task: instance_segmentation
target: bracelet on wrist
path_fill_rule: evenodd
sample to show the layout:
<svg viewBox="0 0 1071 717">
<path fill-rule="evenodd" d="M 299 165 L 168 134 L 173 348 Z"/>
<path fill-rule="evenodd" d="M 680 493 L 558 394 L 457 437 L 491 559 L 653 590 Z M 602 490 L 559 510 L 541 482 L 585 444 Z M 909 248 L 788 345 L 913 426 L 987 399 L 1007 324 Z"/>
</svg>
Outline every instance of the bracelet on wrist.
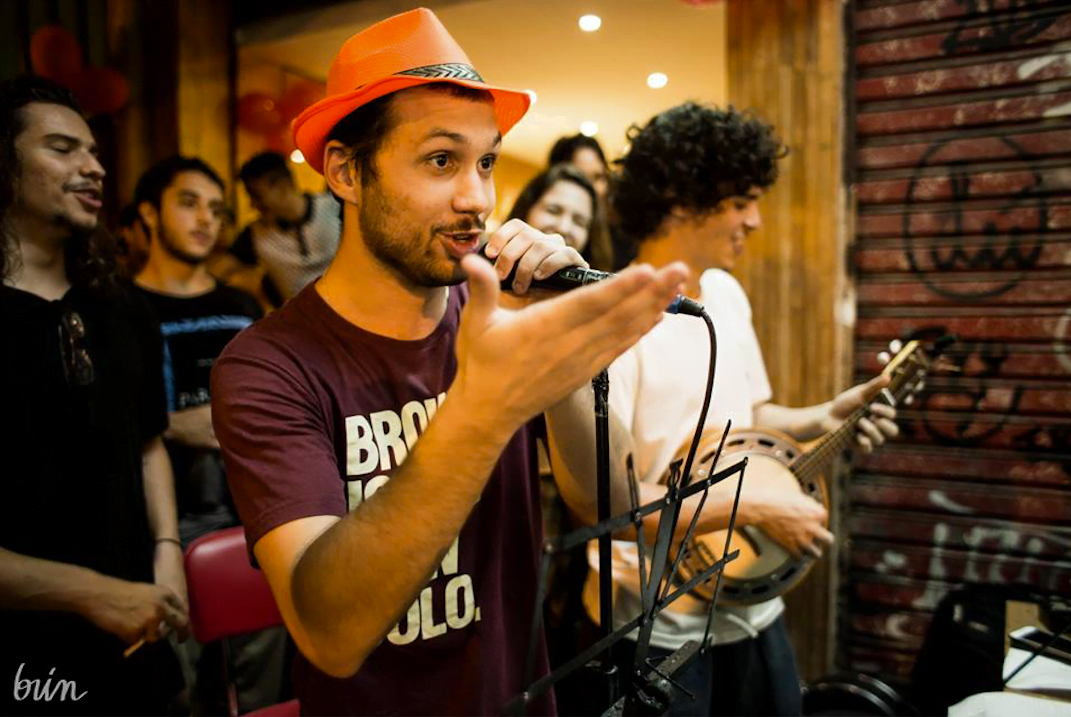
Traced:
<svg viewBox="0 0 1071 717">
<path fill-rule="evenodd" d="M 170 537 L 163 537 L 155 539 L 155 544 L 159 545 L 160 543 L 169 542 L 173 543 L 182 548 L 182 543 L 178 538 Z"/>
</svg>

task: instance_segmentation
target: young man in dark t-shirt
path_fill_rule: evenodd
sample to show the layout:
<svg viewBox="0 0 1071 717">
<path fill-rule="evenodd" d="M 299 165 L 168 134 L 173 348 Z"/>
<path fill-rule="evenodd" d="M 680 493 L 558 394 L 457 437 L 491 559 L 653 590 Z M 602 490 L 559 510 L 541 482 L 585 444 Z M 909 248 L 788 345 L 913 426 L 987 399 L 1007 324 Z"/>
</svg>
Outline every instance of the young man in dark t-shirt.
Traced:
<svg viewBox="0 0 1071 717">
<path fill-rule="evenodd" d="M 185 545 L 206 532 L 238 524 L 227 489 L 218 444 L 211 425 L 209 378 L 216 359 L 230 340 L 262 315 L 254 298 L 244 292 L 219 283 L 208 273 L 206 262 L 219 238 L 225 212 L 223 183 L 214 170 L 198 158 L 174 156 L 155 164 L 140 177 L 134 195 L 140 223 L 149 239 L 149 256 L 134 282 L 156 312 L 164 339 L 164 364 L 162 374 L 170 425 L 165 436 L 176 479 L 180 536 Z"/>
<path fill-rule="evenodd" d="M 225 215 L 223 182 L 212 168 L 198 158 L 174 156 L 153 165 L 140 178 L 135 191 L 135 205 L 150 246 L 147 262 L 136 278 L 136 286 L 157 314 L 164 340 L 164 358 L 161 376 L 171 423 L 165 435 L 176 478 L 180 538 L 185 546 L 202 535 L 239 523 L 227 486 L 222 459 L 211 421 L 210 371 L 223 348 L 241 331 L 263 315 L 253 296 L 219 283 L 208 272 L 206 261 L 219 239 Z M 251 710 L 285 701 L 285 632 L 276 628 L 231 640 L 228 667 L 238 686 L 237 699 L 242 710 Z M 224 655 L 215 645 L 203 652 L 195 641 L 189 640 L 182 651 L 189 667 L 191 707 L 198 713 L 226 709 L 226 696 L 217 680 Z"/>
<path fill-rule="evenodd" d="M 500 306 L 499 281 L 516 268 L 512 291 L 525 295 L 532 280 L 583 262 L 574 250 L 518 221 L 507 222 L 486 240 L 493 267 L 475 254 L 494 201 L 493 170 L 503 135 L 527 111 L 528 95 L 486 85 L 432 12 L 420 8 L 374 25 L 346 42 L 330 70 L 327 98 L 307 109 L 293 123 L 297 144 L 344 206 L 344 235 L 339 252 L 322 278 L 230 344 L 213 370 L 213 413 L 230 483 L 255 558 L 267 578 L 299 651 L 294 688 L 307 714 L 499 714 L 506 701 L 547 670 L 544 647 L 533 676 L 523 672 L 535 591 L 540 533 L 532 446 L 522 425 L 546 407 L 571 395 L 656 323 L 687 275 L 682 266 L 634 268 L 614 279 L 513 310 Z M 533 705 L 533 712 L 554 712 L 552 699 Z"/>
<path fill-rule="evenodd" d="M 3 457 L 5 498 L 0 503 L 0 672 L 7 687 L 0 692 L 2 714 L 159 714 L 182 683 L 169 644 L 159 639 L 172 630 L 187 632 L 186 592 L 170 468 L 160 435 L 168 425 L 161 384 L 161 337 L 143 300 L 116 283 L 117 269 L 108 239 L 96 231 L 104 171 L 97 159 L 94 138 L 69 92 L 42 78 L 23 76 L 0 84 L 0 273 L 0 327 L 0 392 L 4 397 Z M 125 658 L 126 647 L 147 642 Z"/>
</svg>

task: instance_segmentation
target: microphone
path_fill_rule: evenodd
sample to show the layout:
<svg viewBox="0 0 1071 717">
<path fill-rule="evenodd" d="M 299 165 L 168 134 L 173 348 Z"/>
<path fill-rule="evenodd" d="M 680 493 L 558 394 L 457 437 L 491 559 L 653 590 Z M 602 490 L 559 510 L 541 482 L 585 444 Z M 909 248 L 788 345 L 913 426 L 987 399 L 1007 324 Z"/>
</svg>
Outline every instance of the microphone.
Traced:
<svg viewBox="0 0 1071 717">
<path fill-rule="evenodd" d="M 616 274 L 574 266 L 564 268 L 545 278 L 531 280 L 531 287 L 557 291 L 566 291 L 613 278 Z M 705 312 L 702 304 L 679 294 L 665 310 L 666 313 L 696 316 L 703 316 Z M 509 274 L 501 283 L 502 290 L 510 292 L 516 273 L 516 264 Z M 486 256 L 486 244 L 477 251 L 482 257 L 493 263 L 494 260 Z"/>
</svg>

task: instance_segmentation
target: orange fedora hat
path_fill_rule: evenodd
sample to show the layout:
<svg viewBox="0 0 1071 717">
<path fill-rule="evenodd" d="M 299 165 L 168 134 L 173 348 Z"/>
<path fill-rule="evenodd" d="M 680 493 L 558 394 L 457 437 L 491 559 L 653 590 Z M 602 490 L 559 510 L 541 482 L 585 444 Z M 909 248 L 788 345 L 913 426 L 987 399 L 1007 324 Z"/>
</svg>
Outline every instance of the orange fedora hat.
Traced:
<svg viewBox="0 0 1071 717">
<path fill-rule="evenodd" d="M 294 139 L 309 165 L 319 172 L 323 172 L 324 148 L 329 134 L 336 124 L 357 108 L 385 95 L 407 88 L 438 82 L 446 82 L 489 92 L 493 97 L 497 125 L 503 135 L 525 114 L 530 104 L 528 93 L 490 86 L 483 81 L 464 52 L 433 13 L 425 8 L 418 8 L 381 21 L 355 35 L 345 42 L 329 69 L 325 98 L 304 110 L 291 124 Z"/>
</svg>

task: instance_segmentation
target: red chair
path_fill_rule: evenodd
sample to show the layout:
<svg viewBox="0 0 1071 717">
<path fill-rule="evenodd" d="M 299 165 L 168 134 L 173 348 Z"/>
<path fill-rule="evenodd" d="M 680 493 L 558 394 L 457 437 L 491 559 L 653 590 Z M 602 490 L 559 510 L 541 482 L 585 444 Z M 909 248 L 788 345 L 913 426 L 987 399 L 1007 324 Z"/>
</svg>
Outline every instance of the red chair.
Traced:
<svg viewBox="0 0 1071 717">
<path fill-rule="evenodd" d="M 233 527 L 205 535 L 190 543 L 185 554 L 185 568 L 189 595 L 191 628 L 195 638 L 203 644 L 222 639 L 225 672 L 230 662 L 227 638 L 254 632 L 282 624 L 282 619 L 266 579 L 250 565 L 243 528 Z M 300 713 L 298 700 L 291 700 L 248 713 L 249 717 L 297 717 Z M 234 717 L 239 714 L 235 683 L 225 674 L 229 714 Z"/>
</svg>

